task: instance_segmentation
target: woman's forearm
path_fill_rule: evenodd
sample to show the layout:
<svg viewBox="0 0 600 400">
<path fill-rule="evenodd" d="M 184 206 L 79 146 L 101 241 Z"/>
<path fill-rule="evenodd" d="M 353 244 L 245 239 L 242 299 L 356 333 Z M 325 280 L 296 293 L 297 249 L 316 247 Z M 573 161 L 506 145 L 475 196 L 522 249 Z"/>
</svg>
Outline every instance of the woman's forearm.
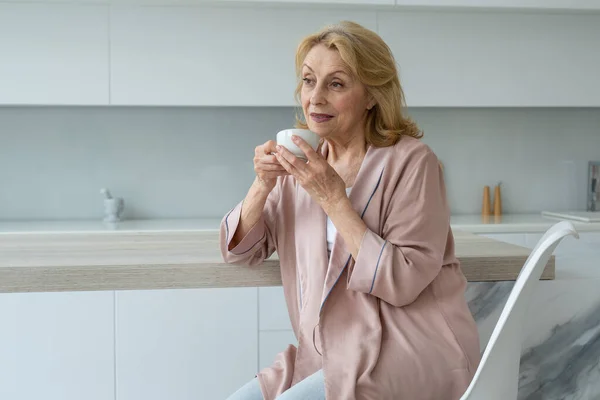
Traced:
<svg viewBox="0 0 600 400">
<path fill-rule="evenodd" d="M 235 233 L 228 247 L 230 250 L 236 247 L 254 226 L 259 220 L 261 216 L 271 189 L 265 186 L 256 178 L 243 201 L 240 220 Z"/>
</svg>

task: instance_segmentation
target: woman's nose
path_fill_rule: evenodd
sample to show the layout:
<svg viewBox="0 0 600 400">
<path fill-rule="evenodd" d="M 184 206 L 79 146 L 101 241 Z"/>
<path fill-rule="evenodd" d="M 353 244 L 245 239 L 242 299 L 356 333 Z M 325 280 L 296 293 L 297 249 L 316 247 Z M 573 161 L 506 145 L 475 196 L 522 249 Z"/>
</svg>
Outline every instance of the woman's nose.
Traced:
<svg viewBox="0 0 600 400">
<path fill-rule="evenodd" d="M 323 89 L 320 89 L 318 86 L 313 92 L 310 101 L 312 105 L 315 105 L 322 104 L 326 103 L 326 97 Z"/>
</svg>

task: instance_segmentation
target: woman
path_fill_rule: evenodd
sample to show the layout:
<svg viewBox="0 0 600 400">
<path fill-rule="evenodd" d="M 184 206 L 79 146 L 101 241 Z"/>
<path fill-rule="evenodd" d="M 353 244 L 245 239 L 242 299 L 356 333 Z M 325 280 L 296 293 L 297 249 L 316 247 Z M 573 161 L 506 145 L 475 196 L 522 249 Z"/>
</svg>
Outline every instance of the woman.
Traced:
<svg viewBox="0 0 600 400">
<path fill-rule="evenodd" d="M 296 64 L 299 81 L 297 90 L 306 123 L 298 120 L 298 127 L 307 128 L 321 136 L 322 144 L 316 152 L 301 139 L 295 140 L 307 156 L 307 163 L 270 141 L 256 148 L 254 160 L 256 178 L 243 201 L 227 214 L 221 224 L 221 248 L 225 262 L 255 266 L 277 250 L 287 306 L 299 347 L 290 346 L 278 355 L 273 365 L 261 371 L 256 378 L 233 395 L 230 399 L 369 399 L 432 400 L 459 399 L 467 387 L 479 363 L 478 331 L 464 299 L 466 281 L 455 255 L 442 172 L 435 154 L 418 139 L 422 136 L 414 122 L 402 116 L 403 96 L 392 53 L 379 36 L 357 24 L 345 21 L 304 38 L 297 51 Z"/>
</svg>

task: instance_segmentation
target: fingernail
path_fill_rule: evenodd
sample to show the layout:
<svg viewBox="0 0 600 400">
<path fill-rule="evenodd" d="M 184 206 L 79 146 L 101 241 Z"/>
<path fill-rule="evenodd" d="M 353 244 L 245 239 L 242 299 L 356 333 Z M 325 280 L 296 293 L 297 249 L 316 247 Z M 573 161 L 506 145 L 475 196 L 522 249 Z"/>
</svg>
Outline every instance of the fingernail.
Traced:
<svg viewBox="0 0 600 400">
<path fill-rule="evenodd" d="M 291 136 L 291 137 L 293 141 L 297 141 L 298 140 L 298 136 L 294 135 Z"/>
<path fill-rule="evenodd" d="M 279 145 L 277 145 L 276 148 L 279 152 L 281 150 L 281 146 Z"/>
</svg>

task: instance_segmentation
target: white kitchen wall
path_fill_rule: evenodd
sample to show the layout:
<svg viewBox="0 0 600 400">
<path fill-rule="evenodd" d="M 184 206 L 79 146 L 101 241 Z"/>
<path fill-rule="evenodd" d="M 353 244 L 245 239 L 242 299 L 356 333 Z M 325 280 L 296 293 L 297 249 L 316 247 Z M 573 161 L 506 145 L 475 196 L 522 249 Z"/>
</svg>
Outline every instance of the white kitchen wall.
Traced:
<svg viewBox="0 0 600 400">
<path fill-rule="evenodd" d="M 0 219 L 72 219 L 102 218 L 101 186 L 110 188 L 114 195 L 125 197 L 127 218 L 172 218 L 219 217 L 243 197 L 253 178 L 252 159 L 255 146 L 273 137 L 279 129 L 291 126 L 295 110 L 291 108 L 123 107 L 0 107 Z M 600 109 L 548 108 L 418 108 L 409 111 L 425 131 L 424 141 L 430 145 L 444 163 L 451 208 L 454 214 L 479 213 L 483 186 L 503 181 L 503 205 L 507 213 L 537 212 L 543 209 L 583 209 L 585 205 L 586 164 L 589 159 L 600 160 Z"/>
</svg>

